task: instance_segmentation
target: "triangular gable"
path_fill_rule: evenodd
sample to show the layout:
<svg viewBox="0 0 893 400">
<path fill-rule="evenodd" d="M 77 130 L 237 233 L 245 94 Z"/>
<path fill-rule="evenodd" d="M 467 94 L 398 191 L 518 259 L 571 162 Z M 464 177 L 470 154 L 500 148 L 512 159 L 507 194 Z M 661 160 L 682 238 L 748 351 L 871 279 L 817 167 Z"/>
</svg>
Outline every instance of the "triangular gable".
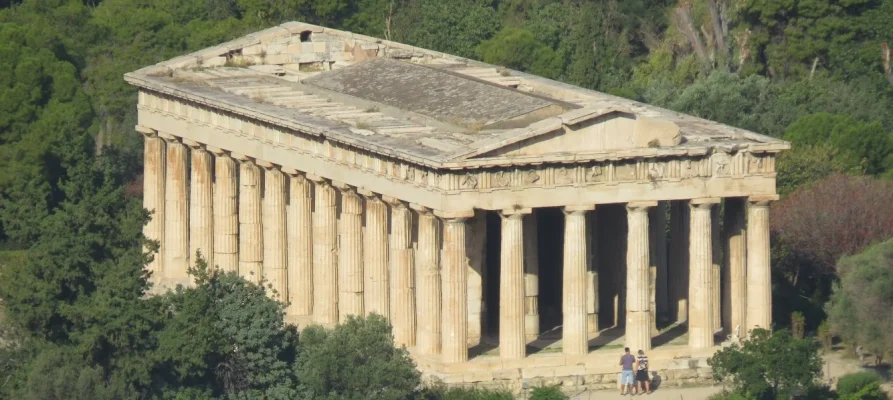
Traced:
<svg viewBox="0 0 893 400">
<path fill-rule="evenodd" d="M 499 141 L 482 146 L 473 154 L 469 154 L 462 158 L 478 158 L 532 156 L 567 153 L 584 153 L 614 150 L 671 146 L 678 145 L 681 141 L 681 136 L 678 126 L 671 122 L 639 116 L 625 110 L 611 109 L 603 110 L 579 109 L 534 124 L 527 128 L 528 134 L 515 136 L 512 141 Z"/>
</svg>

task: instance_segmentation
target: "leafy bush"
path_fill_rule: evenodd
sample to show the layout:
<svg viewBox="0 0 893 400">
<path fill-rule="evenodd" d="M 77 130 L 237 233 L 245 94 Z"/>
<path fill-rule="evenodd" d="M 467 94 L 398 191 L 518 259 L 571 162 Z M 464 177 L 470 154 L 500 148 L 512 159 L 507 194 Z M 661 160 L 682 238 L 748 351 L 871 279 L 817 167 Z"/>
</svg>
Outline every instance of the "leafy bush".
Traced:
<svg viewBox="0 0 893 400">
<path fill-rule="evenodd" d="M 560 386 L 556 385 L 554 386 L 547 386 L 534 388 L 531 393 L 530 400 L 565 400 L 570 398 L 560 390 Z"/>
<path fill-rule="evenodd" d="M 425 390 L 419 398 L 429 400 L 512 400 L 514 396 L 509 392 L 475 388 L 448 388 L 440 386 L 441 387 L 430 387 Z"/>
<path fill-rule="evenodd" d="M 842 399 L 859 399 L 863 400 L 884 399 L 887 397 L 877 397 L 877 395 L 883 396 L 883 392 L 879 390 L 882 382 L 882 377 L 871 371 L 862 371 L 845 375 L 839 378 L 837 385 L 837 391 Z M 877 393 L 873 397 L 872 393 Z"/>
<path fill-rule="evenodd" d="M 420 383 L 420 375 L 406 350 L 395 348 L 390 324 L 380 315 L 371 315 L 367 318 L 351 317 L 344 323 L 329 331 L 317 326 L 310 326 L 303 330 L 300 337 L 301 353 L 295 367 L 298 378 L 310 398 L 349 399 L 390 399 L 407 398 L 414 394 Z"/>
<path fill-rule="evenodd" d="M 714 379 L 719 382 L 731 382 L 735 392 L 759 399 L 788 399 L 795 395 L 803 393 L 817 385 L 817 379 L 821 373 L 822 363 L 819 353 L 819 346 L 813 339 L 796 339 L 786 330 L 780 330 L 773 333 L 763 329 L 755 329 L 749 333 L 749 338 L 740 345 L 734 344 L 716 353 L 708 362 L 713 368 Z"/>
</svg>

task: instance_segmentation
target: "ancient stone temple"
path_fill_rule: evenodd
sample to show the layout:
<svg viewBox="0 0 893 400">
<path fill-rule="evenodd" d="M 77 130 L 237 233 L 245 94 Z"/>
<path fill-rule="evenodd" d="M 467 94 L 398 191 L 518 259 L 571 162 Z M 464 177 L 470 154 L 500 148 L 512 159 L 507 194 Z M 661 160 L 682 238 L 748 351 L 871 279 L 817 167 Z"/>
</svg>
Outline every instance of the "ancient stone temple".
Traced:
<svg viewBox="0 0 893 400">
<path fill-rule="evenodd" d="M 747 131 L 499 67 L 389 41 L 300 23 L 288 23 L 130 73 L 124 78 L 139 89 L 137 130 L 145 136 L 144 207 L 153 213 L 144 233 L 161 245 L 149 268 L 157 289 L 190 284 L 187 269 L 199 251 L 214 267 L 271 285 L 273 295 L 287 304 L 287 320 L 300 326 L 312 323 L 332 326 L 352 315 L 379 313 L 391 320 L 396 343 L 407 347 L 426 376 L 449 384 L 520 385 L 558 382 L 592 388 L 613 385 L 623 345 L 650 352 L 653 370 L 669 383 L 705 379 L 705 361 L 723 342 L 743 338 L 750 328 L 771 326 L 768 204 L 775 199 L 775 157 L 788 143 Z"/>
</svg>

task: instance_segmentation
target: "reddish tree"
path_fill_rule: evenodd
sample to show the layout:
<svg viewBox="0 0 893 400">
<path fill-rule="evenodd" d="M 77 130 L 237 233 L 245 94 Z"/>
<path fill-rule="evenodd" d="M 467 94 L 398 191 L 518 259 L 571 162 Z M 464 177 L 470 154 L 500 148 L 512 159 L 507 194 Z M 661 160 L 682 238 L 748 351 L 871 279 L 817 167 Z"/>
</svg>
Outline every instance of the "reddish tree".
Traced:
<svg viewBox="0 0 893 400">
<path fill-rule="evenodd" d="M 893 237 L 893 181 L 878 179 L 866 176 L 833 175 L 812 185 L 800 189 L 776 204 L 773 208 L 771 227 L 774 236 L 789 247 L 797 255 L 811 261 L 824 273 L 834 273 L 835 266 L 841 257 L 858 253 L 868 246 Z"/>
</svg>

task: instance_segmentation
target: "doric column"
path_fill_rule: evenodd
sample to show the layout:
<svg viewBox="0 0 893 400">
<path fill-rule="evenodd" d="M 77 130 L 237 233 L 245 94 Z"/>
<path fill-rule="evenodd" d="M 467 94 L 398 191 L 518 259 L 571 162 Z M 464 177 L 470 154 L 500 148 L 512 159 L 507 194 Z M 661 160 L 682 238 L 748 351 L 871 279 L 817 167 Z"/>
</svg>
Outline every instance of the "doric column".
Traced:
<svg viewBox="0 0 893 400">
<path fill-rule="evenodd" d="M 387 206 L 377 194 L 365 192 L 361 192 L 365 200 L 365 230 L 363 234 L 364 244 L 363 248 L 365 281 L 364 289 L 364 305 L 366 314 L 376 313 L 388 319 L 390 312 L 388 258 L 388 213 Z"/>
<path fill-rule="evenodd" d="M 478 211 L 470 220 L 466 222 L 468 231 L 467 236 L 467 249 L 470 261 L 468 276 L 468 337 L 470 346 L 480 344 L 482 332 L 483 312 L 483 285 L 484 251 L 486 244 L 486 213 Z"/>
<path fill-rule="evenodd" d="M 723 304 L 724 310 L 723 325 L 724 331 L 734 334 L 738 331 L 741 337 L 746 333 L 747 282 L 746 263 L 747 254 L 745 200 L 741 198 L 725 198 L 723 232 L 725 249 L 724 266 Z"/>
<path fill-rule="evenodd" d="M 716 198 L 692 199 L 690 205 L 690 244 L 689 249 L 690 271 L 689 294 L 689 344 L 691 348 L 705 348 L 714 346 L 713 281 L 712 217 L 711 208 L 720 201 Z"/>
<path fill-rule="evenodd" d="M 689 260 L 689 223 L 690 215 L 688 202 L 683 200 L 670 202 L 670 259 L 668 279 L 668 290 L 670 318 L 678 322 L 686 321 L 688 316 L 689 273 L 690 275 Z"/>
<path fill-rule="evenodd" d="M 232 154 L 240 161 L 239 194 L 239 274 L 247 280 L 255 283 L 260 282 L 262 278 L 263 250 L 264 246 L 263 239 L 262 214 L 262 176 L 260 168 L 255 164 L 253 160 L 243 156 Z"/>
<path fill-rule="evenodd" d="M 651 350 L 652 316 L 651 264 L 649 260 L 650 255 L 648 209 L 656 206 L 657 202 L 632 202 L 627 204 L 628 232 L 627 245 L 626 316 L 625 339 L 627 347 L 634 351 L 641 350 Z"/>
<path fill-rule="evenodd" d="M 191 148 L 190 211 L 189 223 L 190 237 L 189 241 L 190 245 L 189 256 L 192 264 L 196 262 L 194 258 L 199 251 L 206 261 L 209 268 L 215 268 L 216 264 L 214 256 L 213 201 L 212 157 L 210 153 L 197 143 L 188 143 Z"/>
<path fill-rule="evenodd" d="M 164 252 L 165 257 L 164 266 L 166 284 L 170 287 L 174 287 L 179 284 L 188 285 L 190 281 L 187 271 L 189 255 L 188 209 L 187 170 L 187 150 L 185 145 L 180 142 L 178 138 L 169 136 L 165 138 L 167 143 L 166 156 L 167 160 L 165 188 L 165 237 Z"/>
<path fill-rule="evenodd" d="M 335 186 L 340 190 L 341 204 L 341 211 L 338 232 L 338 277 L 339 299 L 339 322 L 345 322 L 348 315 L 363 316 L 363 281 L 364 277 L 363 270 L 363 250 L 362 225 L 363 203 L 362 199 L 352 187 L 339 183 Z"/>
<path fill-rule="evenodd" d="M 568 206 L 564 209 L 566 219 L 564 236 L 563 269 L 563 350 L 566 355 L 580 355 L 588 353 L 587 315 L 586 297 L 586 281 L 589 259 L 587 241 L 587 211 L 594 210 L 593 206 L 572 207 Z"/>
<path fill-rule="evenodd" d="M 440 265 L 439 261 L 440 239 L 437 218 L 426 208 L 420 206 L 412 205 L 419 212 L 418 223 L 418 241 L 416 257 L 416 281 L 417 319 L 418 323 L 417 332 L 417 347 L 422 354 L 432 355 L 441 354 L 441 296 Z"/>
<path fill-rule="evenodd" d="M 711 214 L 711 237 L 712 261 L 712 270 L 713 274 L 711 286 L 712 299 L 711 303 L 713 316 L 712 320 L 714 332 L 722 330 L 722 315 L 721 311 L 722 303 L 721 287 L 722 279 L 722 244 L 720 238 L 721 234 L 720 221 L 721 217 L 720 212 L 720 206 L 712 207 Z"/>
<path fill-rule="evenodd" d="M 537 238 L 538 240 L 537 229 L 538 231 L 537 215 L 533 213 L 523 217 L 523 241 L 524 271 L 525 317 L 524 315 L 525 337 L 526 341 L 536 340 L 540 331 L 540 317 L 538 311 L 539 283 L 539 256 Z"/>
<path fill-rule="evenodd" d="M 264 245 L 263 268 L 263 277 L 272 287 L 275 294 L 274 298 L 284 302 L 288 300 L 288 250 L 286 205 L 287 201 L 286 186 L 286 177 L 276 165 L 266 164 L 265 169 L 263 209 L 263 241 Z"/>
<path fill-rule="evenodd" d="M 406 204 L 394 198 L 384 197 L 383 199 L 391 205 L 391 223 L 389 256 L 391 300 L 390 317 L 393 328 L 395 345 L 411 347 L 416 345 L 415 292 L 414 258 L 412 244 L 412 213 Z"/>
<path fill-rule="evenodd" d="M 748 332 L 755 328 L 771 329 L 772 313 L 770 257 L 769 226 L 769 203 L 779 198 L 774 196 L 753 196 L 748 199 L 747 235 L 747 308 L 746 315 Z"/>
<path fill-rule="evenodd" d="M 143 231 L 147 239 L 156 241 L 159 247 L 152 260 L 146 267 L 151 274 L 150 281 L 153 285 L 157 286 L 162 282 L 164 274 L 163 262 L 165 215 L 166 146 L 164 140 L 160 138 L 154 130 L 140 129 L 145 138 L 144 145 L 143 207 L 151 213 L 151 217 L 144 227 Z"/>
<path fill-rule="evenodd" d="M 313 246 L 312 215 L 312 197 L 311 182 L 302 174 L 294 170 L 282 169 L 285 173 L 289 174 L 289 197 L 286 226 L 287 234 L 287 274 L 288 302 L 287 315 L 294 316 L 308 316 L 313 314 L 313 265 L 312 250 Z"/>
<path fill-rule="evenodd" d="M 214 263 L 224 272 L 238 272 L 239 260 L 238 175 L 239 174 L 236 162 L 227 152 L 215 148 L 211 150 L 215 153 L 215 166 L 213 212 L 214 216 L 213 226 L 214 234 Z"/>
<path fill-rule="evenodd" d="M 667 234 L 667 201 L 659 201 L 655 207 L 649 209 L 649 235 L 651 274 L 652 283 L 651 292 L 652 333 L 657 334 L 657 323 L 666 319 L 669 313 L 668 307 Z"/>
<path fill-rule="evenodd" d="M 335 190 L 327 180 L 307 174 L 307 178 L 315 182 L 314 190 L 313 231 L 313 282 L 314 286 L 313 297 L 313 313 L 315 322 L 330 327 L 338 322 L 338 280 L 337 249 L 337 196 Z"/>
<path fill-rule="evenodd" d="M 597 216 L 595 212 L 587 213 L 586 246 L 588 254 L 586 284 L 586 323 L 588 336 L 598 334 L 600 328 L 598 315 L 599 311 L 599 276 L 598 271 L 599 265 L 598 261 Z"/>
<path fill-rule="evenodd" d="M 524 322 L 525 312 L 524 258 L 523 223 L 524 215 L 531 213 L 529 208 L 519 210 L 504 210 L 501 214 L 502 219 L 500 269 L 499 348 L 500 357 L 504 359 L 517 359 L 525 357 L 526 344 Z"/>
<path fill-rule="evenodd" d="M 466 243 L 467 227 L 466 220 L 474 215 L 473 210 L 466 213 L 454 213 L 447 215 L 442 215 L 443 219 L 442 297 L 443 313 L 442 340 L 442 350 L 443 362 L 448 363 L 464 362 L 468 360 L 467 341 L 468 324 L 467 289 L 467 278 L 469 266 L 469 261 L 466 249 Z"/>
</svg>

